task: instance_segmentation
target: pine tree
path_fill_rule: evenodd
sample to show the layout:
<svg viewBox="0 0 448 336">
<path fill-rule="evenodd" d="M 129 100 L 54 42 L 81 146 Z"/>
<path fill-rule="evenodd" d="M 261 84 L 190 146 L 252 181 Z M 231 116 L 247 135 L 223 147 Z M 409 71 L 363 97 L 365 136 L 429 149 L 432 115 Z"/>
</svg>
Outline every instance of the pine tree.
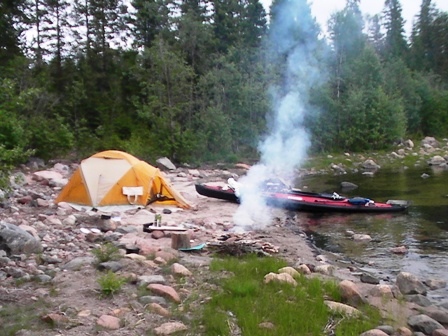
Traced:
<svg viewBox="0 0 448 336">
<path fill-rule="evenodd" d="M 378 14 L 373 16 L 368 19 L 368 40 L 369 42 L 374 48 L 379 55 L 383 54 L 384 50 L 384 35 L 382 31 L 381 19 L 379 15 Z"/>
<path fill-rule="evenodd" d="M 10 61 L 16 56 L 19 56 L 23 54 L 21 47 L 21 36 L 25 28 L 22 26 L 24 22 L 27 22 L 27 18 L 25 12 L 26 0 L 19 0 L 15 1 L 11 0 L 0 2 L 0 66 L 6 65 Z"/>
<path fill-rule="evenodd" d="M 437 15 L 437 11 L 436 9 L 430 0 L 422 0 L 420 12 L 414 25 L 413 29 L 411 45 L 412 53 L 412 65 L 415 69 L 428 71 L 432 69 L 434 65 L 434 52 L 436 40 L 434 40 L 432 28 L 433 23 Z"/>
<path fill-rule="evenodd" d="M 207 12 L 208 3 L 197 0 L 187 0 L 180 3 L 179 7 L 181 14 L 176 20 L 177 28 L 176 34 L 178 43 L 180 48 L 185 54 L 188 64 L 194 68 L 196 74 L 202 74 L 206 71 L 207 67 L 210 64 L 209 57 L 213 49 L 212 40 L 212 34 L 210 22 L 210 18 Z"/>
<path fill-rule="evenodd" d="M 330 39 L 335 53 L 333 64 L 335 82 L 334 85 L 335 96 L 339 99 L 344 92 L 346 88 L 345 78 L 347 74 L 347 69 L 352 62 L 359 56 L 364 49 L 366 41 L 366 37 L 363 32 L 364 25 L 361 13 L 359 7 L 358 0 L 349 1 L 343 10 L 335 13 L 331 17 L 328 24 L 329 28 Z"/>
<path fill-rule="evenodd" d="M 404 24 L 405 22 L 402 17 L 402 9 L 399 0 L 385 0 L 385 7 L 383 11 L 384 17 L 384 25 L 386 29 L 385 46 L 385 56 L 387 57 L 402 58 L 406 56 L 408 47 L 404 34 Z"/>
<path fill-rule="evenodd" d="M 434 21 L 432 27 L 433 31 L 432 35 L 434 35 L 432 39 L 434 44 L 434 69 L 436 73 L 448 83 L 448 12 L 442 12 L 437 15 Z"/>
<path fill-rule="evenodd" d="M 133 0 L 131 3 L 135 10 L 131 23 L 133 26 L 133 35 L 136 47 L 139 48 L 143 47 L 145 49 L 152 47 L 155 40 L 158 35 L 169 41 L 172 36 L 170 32 L 170 16 L 169 1 L 165 0 Z"/>
</svg>

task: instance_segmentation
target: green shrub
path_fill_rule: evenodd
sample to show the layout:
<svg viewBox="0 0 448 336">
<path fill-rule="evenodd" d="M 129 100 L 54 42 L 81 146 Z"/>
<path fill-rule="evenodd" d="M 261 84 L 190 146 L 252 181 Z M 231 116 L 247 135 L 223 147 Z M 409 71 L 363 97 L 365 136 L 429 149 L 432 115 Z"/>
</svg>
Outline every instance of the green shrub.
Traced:
<svg viewBox="0 0 448 336">
<path fill-rule="evenodd" d="M 107 273 L 102 276 L 98 279 L 98 284 L 100 285 L 102 294 L 106 296 L 108 296 L 112 295 L 117 292 L 121 289 L 122 285 L 126 283 L 126 279 L 117 275 L 111 271 L 108 271 Z"/>
<path fill-rule="evenodd" d="M 45 160 L 66 154 L 73 149 L 74 143 L 74 136 L 68 125 L 64 122 L 63 118 L 57 116 L 53 118 L 46 118 L 39 116 L 37 116 L 30 119 L 28 123 L 29 127 L 28 128 L 30 140 L 29 146 L 34 149 L 37 156 Z"/>
<path fill-rule="evenodd" d="M 119 253 L 119 248 L 111 243 L 106 243 L 97 248 L 93 249 L 91 252 L 97 259 L 99 263 L 105 262 L 113 260 L 117 260 L 121 258 L 121 256 Z"/>
</svg>

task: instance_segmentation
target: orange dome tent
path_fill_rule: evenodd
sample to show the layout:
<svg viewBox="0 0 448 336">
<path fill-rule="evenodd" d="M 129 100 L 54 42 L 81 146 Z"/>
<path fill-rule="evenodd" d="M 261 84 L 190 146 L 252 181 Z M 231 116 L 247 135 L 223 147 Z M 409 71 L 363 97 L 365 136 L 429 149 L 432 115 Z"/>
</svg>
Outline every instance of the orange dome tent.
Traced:
<svg viewBox="0 0 448 336">
<path fill-rule="evenodd" d="M 189 204 L 171 185 L 163 176 L 160 170 L 142 161 L 127 153 L 114 150 L 110 150 L 98 153 L 82 161 L 68 183 L 63 189 L 54 203 L 65 202 L 83 206 L 100 207 L 126 205 L 145 206 L 149 203 L 176 205 L 183 208 L 190 208 Z"/>
</svg>

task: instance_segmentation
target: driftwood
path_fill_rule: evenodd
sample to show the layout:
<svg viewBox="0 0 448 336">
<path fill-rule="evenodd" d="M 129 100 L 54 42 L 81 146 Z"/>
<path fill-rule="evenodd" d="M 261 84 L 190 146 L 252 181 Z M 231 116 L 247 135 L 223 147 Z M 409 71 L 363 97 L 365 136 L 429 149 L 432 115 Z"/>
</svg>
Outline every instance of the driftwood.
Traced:
<svg viewBox="0 0 448 336">
<path fill-rule="evenodd" d="M 277 247 L 270 243 L 261 241 L 262 240 L 244 239 L 243 237 L 233 236 L 232 237 L 226 236 L 221 236 L 217 241 L 209 243 L 208 246 L 211 249 L 216 251 L 217 253 L 235 256 L 240 256 L 253 253 L 262 256 L 269 256 L 274 253 L 278 253 L 278 247 Z"/>
</svg>

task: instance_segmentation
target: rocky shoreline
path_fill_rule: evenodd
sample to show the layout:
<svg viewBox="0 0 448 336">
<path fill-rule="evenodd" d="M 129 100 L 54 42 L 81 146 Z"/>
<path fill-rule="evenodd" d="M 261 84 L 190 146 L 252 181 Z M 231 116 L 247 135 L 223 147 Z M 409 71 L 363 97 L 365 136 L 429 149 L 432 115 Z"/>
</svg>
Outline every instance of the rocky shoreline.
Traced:
<svg viewBox="0 0 448 336">
<path fill-rule="evenodd" d="M 54 200 L 77 166 L 58 163 L 47 169 L 36 161 L 15 174 L 12 180 L 13 192 L 1 203 L 0 224 L 0 325 L 4 330 L 15 330 L 15 335 L 135 335 L 151 331 L 157 335 L 167 335 L 184 330 L 185 335 L 189 334 L 188 320 L 193 318 L 193 312 L 185 310 L 184 302 L 198 295 L 191 307 L 199 307 L 203 298 L 197 289 L 210 287 L 206 280 L 211 254 L 219 249 L 224 253 L 233 254 L 252 252 L 271 254 L 285 259 L 291 267 L 269 277 L 266 281 L 291 281 L 285 274 L 294 275 L 296 271 L 311 276 L 338 280 L 344 303 L 327 303 L 332 309 L 343 310 L 349 315 L 361 303 L 369 303 L 379 308 L 386 317 L 393 317 L 393 323 L 362 335 L 448 335 L 448 305 L 435 305 L 426 298 L 428 291 L 446 287 L 446 283 L 435 279 L 423 282 L 411 274 L 403 272 L 399 273 L 393 285 L 384 284 L 353 266 L 339 263 L 328 254 L 322 253 L 312 246 L 302 230 L 299 218 L 280 209 L 272 209 L 273 223 L 267 227 L 243 233 L 233 233 L 233 217 L 238 205 L 197 195 L 193 184 L 204 181 L 225 182 L 228 178 L 243 175 L 248 167 L 244 165 L 236 165 L 228 169 L 199 169 L 181 168 L 167 169 L 166 175 L 173 185 L 194 207 L 189 210 L 151 206 L 142 209 L 113 214 L 105 219 L 96 211 L 77 211 L 63 202 L 55 206 Z M 189 235 L 192 246 L 207 245 L 195 252 L 184 252 L 171 249 L 172 239 L 169 230 L 143 231 L 143 224 L 153 221 L 155 214 L 161 214 L 163 226 L 182 227 Z M 108 298 L 102 297 L 98 279 L 106 270 L 128 279 L 121 291 Z M 432 155 L 427 161 L 442 168 L 448 165 L 448 145 L 435 147 L 422 142 L 421 148 Z M 121 258 L 100 263 L 91 251 L 101 248 L 106 242 L 120 247 Z M 26 324 L 15 323 L 9 313 L 13 306 L 33 315 Z M 402 155 L 412 155 L 417 151 L 408 142 Z M 45 301 L 45 309 L 25 310 Z M 328 168 L 339 173 L 342 165 L 334 164 Z M 367 159 L 357 165 L 376 164 L 373 160 Z"/>
</svg>

